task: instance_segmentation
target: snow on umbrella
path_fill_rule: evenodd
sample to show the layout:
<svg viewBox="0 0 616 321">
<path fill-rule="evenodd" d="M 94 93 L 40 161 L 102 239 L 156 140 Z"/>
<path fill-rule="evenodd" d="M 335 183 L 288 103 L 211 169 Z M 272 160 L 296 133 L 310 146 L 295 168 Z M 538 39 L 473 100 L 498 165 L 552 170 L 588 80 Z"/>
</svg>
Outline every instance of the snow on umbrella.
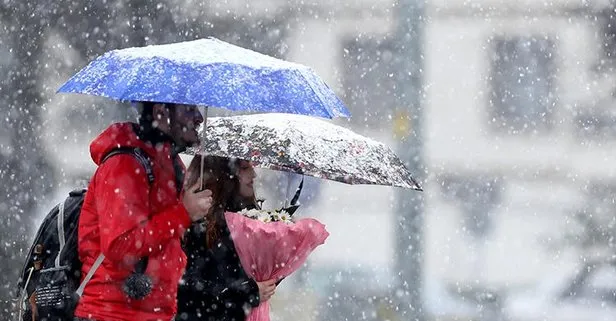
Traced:
<svg viewBox="0 0 616 321">
<path fill-rule="evenodd" d="M 413 178 L 403 163 L 388 147 L 381 143 L 353 132 L 345 128 L 320 119 L 298 115 L 272 113 L 226 117 L 214 117 L 209 120 L 206 128 L 208 135 L 200 149 L 211 155 L 238 158 L 250 161 L 257 167 L 291 172 L 351 184 L 371 184 L 393 186 L 421 190 L 420 186 Z M 187 150 L 190 155 L 199 151 L 195 148 Z"/>
<path fill-rule="evenodd" d="M 349 117 L 350 113 L 339 98 L 311 68 L 303 65 L 282 60 L 224 42 L 215 38 L 209 38 L 191 41 L 114 50 L 106 53 L 94 60 L 65 83 L 58 91 L 68 93 L 78 93 L 101 96 L 124 101 L 148 101 L 221 107 L 234 111 L 291 113 L 330 118 L 341 116 Z"/>
</svg>

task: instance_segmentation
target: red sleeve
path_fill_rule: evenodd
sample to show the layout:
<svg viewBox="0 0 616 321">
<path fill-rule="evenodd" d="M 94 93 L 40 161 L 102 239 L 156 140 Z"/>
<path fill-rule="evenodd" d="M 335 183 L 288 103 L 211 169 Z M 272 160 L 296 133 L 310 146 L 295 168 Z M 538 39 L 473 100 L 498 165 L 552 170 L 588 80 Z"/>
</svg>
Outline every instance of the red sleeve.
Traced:
<svg viewBox="0 0 616 321">
<path fill-rule="evenodd" d="M 180 201 L 157 213 L 150 213 L 150 187 L 143 166 L 131 155 L 117 155 L 109 159 L 99 167 L 96 179 L 96 208 L 99 215 L 99 223 L 102 253 L 113 261 L 123 261 L 129 264 L 133 264 L 135 260 L 159 251 L 169 240 L 180 237 L 191 222 L 190 218 L 184 206 Z"/>
</svg>

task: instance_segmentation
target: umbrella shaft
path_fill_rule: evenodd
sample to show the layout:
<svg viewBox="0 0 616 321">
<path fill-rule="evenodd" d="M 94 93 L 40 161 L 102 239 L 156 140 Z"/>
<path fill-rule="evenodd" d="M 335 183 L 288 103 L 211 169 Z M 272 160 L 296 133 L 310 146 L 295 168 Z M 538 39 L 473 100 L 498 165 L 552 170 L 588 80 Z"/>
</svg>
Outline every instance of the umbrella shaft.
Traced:
<svg viewBox="0 0 616 321">
<path fill-rule="evenodd" d="M 199 190 L 201 190 L 205 189 L 204 182 L 204 173 L 205 151 L 205 143 L 207 126 L 208 106 L 205 107 L 204 115 L 203 128 L 201 140 L 201 149 L 200 169 L 199 186 L 200 186 Z"/>
</svg>

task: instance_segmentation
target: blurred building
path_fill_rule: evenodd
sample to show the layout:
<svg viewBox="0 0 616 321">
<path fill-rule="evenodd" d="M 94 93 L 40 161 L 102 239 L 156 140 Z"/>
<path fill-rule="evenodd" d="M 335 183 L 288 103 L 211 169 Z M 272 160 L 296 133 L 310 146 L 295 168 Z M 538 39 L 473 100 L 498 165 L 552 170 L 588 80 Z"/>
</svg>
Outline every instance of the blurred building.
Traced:
<svg viewBox="0 0 616 321">
<path fill-rule="evenodd" d="M 610 38 L 604 35 L 607 22 L 599 3 L 564 1 L 541 2 L 537 1 L 475 1 L 472 5 L 462 1 L 432 1 L 425 45 L 426 61 L 425 81 L 426 95 L 426 161 L 441 193 L 427 193 L 431 199 L 427 214 L 428 224 L 440 229 L 443 236 L 430 232 L 429 253 L 441 253 L 428 271 L 450 274 L 449 278 L 474 280 L 479 271 L 484 281 L 508 284 L 525 281 L 532 282 L 564 259 L 564 252 L 544 260 L 549 234 L 565 230 L 568 219 L 586 200 L 594 185 L 610 186 L 616 169 L 616 156 L 614 136 L 614 90 L 613 61 L 608 46 Z M 480 254 L 472 247 L 452 245 L 467 242 L 468 238 L 485 241 L 482 263 L 460 264 Z M 446 222 L 464 222 L 445 233 Z"/>
<path fill-rule="evenodd" d="M 425 182 L 424 291 L 428 315 L 477 317 L 477 297 L 471 294 L 486 288 L 503 297 L 512 289 L 536 284 L 556 271 L 573 271 L 583 257 L 604 255 L 597 246 L 577 246 L 563 247 L 568 230 L 579 230 L 576 214 L 592 214 L 611 213 L 616 182 L 616 128 L 614 56 L 615 48 L 613 1 L 529 0 L 431 0 L 426 3 L 423 82 L 424 154 L 428 177 Z M 193 12 L 187 4 L 185 12 L 207 20 L 228 21 L 229 41 L 313 67 L 344 99 L 353 113 L 353 119 L 334 121 L 394 147 L 410 125 L 394 99 L 396 65 L 393 44 L 398 14 L 392 1 L 256 1 L 235 1 L 209 2 Z M 395 189 L 375 186 L 352 186 L 314 181 L 302 212 L 325 221 L 331 234 L 327 244 L 314 253 L 308 273 L 299 281 L 312 294 L 310 303 L 332 307 L 336 293 L 351 296 L 392 297 L 395 280 L 395 210 L 397 202 Z M 93 169 L 87 148 L 88 141 L 108 122 L 119 117 L 110 112 L 88 109 L 82 112 L 71 107 L 80 98 L 51 96 L 48 115 L 49 150 L 70 184 L 78 177 L 87 177 Z M 69 76 L 67 70 L 50 72 L 49 78 L 56 87 Z M 339 280 L 346 284 L 344 291 L 330 290 L 327 285 L 342 271 Z M 59 46 L 58 58 L 70 59 L 70 49 Z M 302 316 L 308 319 L 336 319 L 314 313 Z M 372 309 L 374 319 L 390 312 Z M 81 128 L 90 119 L 100 119 L 100 123 Z M 59 126 L 63 119 L 70 119 L 69 126 Z"/>
<path fill-rule="evenodd" d="M 435 283 L 442 282 L 450 292 L 464 293 L 489 289 L 502 297 L 519 287 L 536 286 L 553 274 L 569 271 L 559 282 L 575 282 L 574 268 L 581 266 L 584 259 L 610 254 L 600 250 L 601 246 L 581 247 L 579 238 L 567 239 L 568 233 L 580 228 L 576 215 L 580 213 L 587 216 L 607 215 L 613 221 L 614 206 L 595 201 L 607 197 L 612 200 L 616 157 L 614 134 L 614 59 L 613 3 L 561 1 L 473 1 L 432 1 L 426 31 L 425 56 L 426 160 L 431 176 L 426 213 L 426 278 Z"/>
</svg>

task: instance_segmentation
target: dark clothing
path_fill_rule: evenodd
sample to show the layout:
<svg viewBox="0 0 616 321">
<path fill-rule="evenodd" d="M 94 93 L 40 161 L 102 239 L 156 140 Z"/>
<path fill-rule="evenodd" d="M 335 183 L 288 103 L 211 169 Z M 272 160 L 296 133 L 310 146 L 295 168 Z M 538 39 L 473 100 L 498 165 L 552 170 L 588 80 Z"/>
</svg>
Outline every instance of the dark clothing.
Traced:
<svg viewBox="0 0 616 321">
<path fill-rule="evenodd" d="M 227 226 L 223 223 L 218 226 L 220 234 L 219 242 L 209 250 L 206 245 L 206 238 L 205 227 L 199 224 L 194 224 L 185 235 L 184 246 L 188 259 L 185 275 L 178 289 L 178 310 L 176 321 L 206 320 L 211 321 L 245 321 L 248 310 L 259 305 L 259 290 L 255 281 L 247 276 L 242 267 Z"/>
</svg>

